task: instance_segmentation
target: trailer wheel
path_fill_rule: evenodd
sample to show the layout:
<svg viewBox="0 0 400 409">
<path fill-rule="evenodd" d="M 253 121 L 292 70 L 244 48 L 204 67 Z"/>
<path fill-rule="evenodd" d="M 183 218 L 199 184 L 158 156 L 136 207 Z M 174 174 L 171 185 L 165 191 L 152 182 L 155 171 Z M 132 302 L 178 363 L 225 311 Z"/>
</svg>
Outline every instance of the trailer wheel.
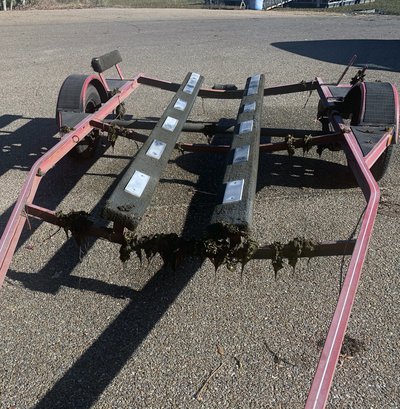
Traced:
<svg viewBox="0 0 400 409">
<path fill-rule="evenodd" d="M 386 172 L 389 166 L 391 158 L 393 153 L 394 146 L 393 144 L 388 146 L 371 168 L 370 170 L 376 181 L 378 181 L 382 179 Z"/>
<path fill-rule="evenodd" d="M 70 155 L 75 158 L 80 159 L 88 159 L 94 156 L 97 147 L 99 142 L 99 130 L 94 130 L 89 134 L 71 150 Z M 98 91 L 94 85 L 90 84 L 89 85 L 86 91 L 84 106 L 84 113 L 93 113 L 97 111 L 101 104 L 101 98 Z"/>
</svg>

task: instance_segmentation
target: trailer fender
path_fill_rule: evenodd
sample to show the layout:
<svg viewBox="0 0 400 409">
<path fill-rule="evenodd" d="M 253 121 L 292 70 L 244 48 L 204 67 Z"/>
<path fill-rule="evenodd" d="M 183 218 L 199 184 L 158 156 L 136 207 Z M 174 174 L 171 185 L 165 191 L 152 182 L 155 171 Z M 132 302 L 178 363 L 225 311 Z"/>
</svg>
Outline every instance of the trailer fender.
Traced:
<svg viewBox="0 0 400 409">
<path fill-rule="evenodd" d="M 390 83 L 384 82 L 361 82 L 353 86 L 346 95 L 343 102 L 342 113 L 346 117 L 351 119 L 351 125 L 384 125 L 388 127 L 394 127 L 394 136 L 392 143 L 398 143 L 399 113 L 399 101 L 398 92 L 395 86 Z"/>
<path fill-rule="evenodd" d="M 84 75 L 72 74 L 66 78 L 61 87 L 58 97 L 56 111 L 56 119 L 58 127 L 60 128 L 64 125 L 63 116 L 63 112 L 84 113 L 85 109 L 86 92 L 90 84 L 93 85 L 98 92 L 102 103 L 106 102 L 109 98 L 108 94 L 100 80 L 96 75 Z"/>
</svg>

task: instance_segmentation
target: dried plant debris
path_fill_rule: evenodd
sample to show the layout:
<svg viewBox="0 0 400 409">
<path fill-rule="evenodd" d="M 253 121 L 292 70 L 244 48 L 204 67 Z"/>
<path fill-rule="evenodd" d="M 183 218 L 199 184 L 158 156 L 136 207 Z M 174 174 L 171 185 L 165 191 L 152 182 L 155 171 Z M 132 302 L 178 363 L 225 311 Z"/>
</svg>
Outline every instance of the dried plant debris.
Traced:
<svg viewBox="0 0 400 409">
<path fill-rule="evenodd" d="M 280 242 L 275 242 L 271 245 L 274 250 L 274 254 L 272 258 L 272 263 L 274 270 L 276 280 L 277 274 L 284 266 L 283 258 L 288 258 L 288 263 L 293 269 L 295 272 L 295 268 L 300 257 L 308 257 L 309 259 L 313 257 L 317 242 L 303 237 L 297 237 L 285 244 L 285 245 Z"/>
<path fill-rule="evenodd" d="M 340 352 L 338 362 L 338 367 L 342 367 L 345 361 L 353 359 L 357 355 L 366 350 L 364 342 L 351 337 L 346 334 L 343 341 Z M 326 340 L 322 339 L 317 342 L 318 347 L 323 348 Z"/>
<path fill-rule="evenodd" d="M 119 134 L 119 130 L 117 126 L 115 126 L 111 125 L 108 130 L 107 135 L 107 139 L 110 143 L 113 148 L 114 148 L 115 144 Z"/>
<path fill-rule="evenodd" d="M 156 254 L 160 255 L 165 265 L 174 268 L 174 269 L 181 265 L 185 258 L 191 255 L 195 255 L 198 251 L 195 247 L 197 243 L 183 238 L 174 233 L 166 234 L 158 234 L 140 237 L 129 232 L 125 236 L 124 242 L 120 248 L 120 258 L 123 263 L 129 260 L 132 253 L 135 253 L 142 263 L 144 255 L 149 262 L 150 262 Z"/>
<path fill-rule="evenodd" d="M 221 356 L 225 355 L 225 349 L 222 345 L 218 344 L 217 344 L 216 348 L 219 355 L 221 355 Z"/>
<path fill-rule="evenodd" d="M 68 238 L 69 238 L 69 231 L 74 239 L 80 247 L 88 236 L 88 231 L 94 222 L 90 218 L 89 214 L 84 211 L 72 211 L 68 213 L 64 213 L 60 211 L 54 213 L 58 219 L 60 227 L 63 228 Z"/>
<path fill-rule="evenodd" d="M 220 266 L 224 265 L 232 272 L 240 265 L 242 274 L 246 264 L 253 258 L 260 246 L 255 240 L 251 239 L 249 234 L 246 230 L 234 225 L 230 225 L 222 223 L 218 223 L 210 226 L 202 238 L 198 239 L 181 237 L 174 233 L 166 234 L 157 234 L 140 237 L 131 232 L 125 234 L 123 243 L 120 248 L 120 258 L 122 262 L 128 261 L 132 254 L 136 254 L 140 262 L 145 258 L 149 263 L 157 253 L 161 256 L 165 266 L 175 269 L 180 266 L 187 258 L 192 257 L 208 258 L 213 264 L 216 272 Z M 275 250 L 271 258 L 276 279 L 278 273 L 284 266 L 285 257 L 294 270 L 300 257 L 313 257 L 317 243 L 313 240 L 297 237 L 285 244 L 276 241 L 270 246 Z"/>
<path fill-rule="evenodd" d="M 303 156 L 310 151 L 311 147 L 312 135 L 305 135 L 303 139 L 304 144 L 303 147 Z"/>
<path fill-rule="evenodd" d="M 290 157 L 294 155 L 295 154 L 295 150 L 296 148 L 294 142 L 295 144 L 295 138 L 291 135 L 290 134 L 285 137 L 286 147 L 288 154 Z"/>
<path fill-rule="evenodd" d="M 303 80 L 299 82 L 301 83 L 299 84 L 303 85 L 305 91 L 307 88 L 307 82 L 304 80 Z"/>
<path fill-rule="evenodd" d="M 316 242 L 302 237 L 297 237 L 292 240 L 285 246 L 287 250 L 285 254 L 288 260 L 288 264 L 295 270 L 296 265 L 299 257 L 304 256 L 311 258 L 316 246 Z"/>
<path fill-rule="evenodd" d="M 272 259 L 272 265 L 274 270 L 275 278 L 276 280 L 277 276 L 277 273 L 284 267 L 283 258 L 283 251 L 282 253 L 283 248 L 283 244 L 280 242 L 275 242 L 271 244 L 274 250 L 274 255 Z"/>
<path fill-rule="evenodd" d="M 62 133 L 66 134 L 75 130 L 75 128 L 66 126 L 66 125 L 62 126 L 61 125 L 59 132 Z"/>
<path fill-rule="evenodd" d="M 213 378 L 222 367 L 223 367 L 224 363 L 225 362 L 221 362 L 215 369 L 211 371 L 209 375 L 203 383 L 202 385 L 195 395 L 196 400 L 200 402 L 204 401 L 203 397 L 204 393 L 206 390 L 209 384 Z"/>
<path fill-rule="evenodd" d="M 246 264 L 253 258 L 260 246 L 255 240 L 251 238 L 247 230 L 238 226 L 221 223 L 217 223 L 209 226 L 202 238 L 198 239 L 181 237 L 174 233 L 164 234 L 157 234 L 139 237 L 133 232 L 129 231 L 125 234 L 120 249 L 120 260 L 126 263 L 134 253 L 142 264 L 144 257 L 149 263 L 158 254 L 162 259 L 165 266 L 175 269 L 182 265 L 185 260 L 190 257 L 208 258 L 213 264 L 216 272 L 220 266 L 225 265 L 229 271 L 234 271 L 240 264 L 242 274 Z M 284 258 L 288 259 L 288 263 L 294 270 L 300 257 L 313 257 L 317 243 L 302 237 L 297 237 L 285 244 L 274 242 L 269 246 L 273 249 L 272 262 L 275 275 L 284 267 Z M 84 211 L 73 211 L 66 213 L 59 211 L 55 213 L 59 226 L 65 230 L 68 239 L 70 233 L 80 247 L 89 235 L 89 231 L 93 224 L 89 214 Z"/>
<path fill-rule="evenodd" d="M 106 132 L 107 134 L 107 138 L 108 142 L 110 142 L 111 146 L 114 148 L 116 142 L 119 136 L 124 137 L 129 137 L 132 133 L 131 131 L 125 128 L 111 123 L 108 128 Z"/>
<path fill-rule="evenodd" d="M 165 265 L 176 269 L 187 257 L 206 257 L 212 262 L 216 270 L 224 263 L 231 272 L 235 269 L 237 264 L 241 264 L 243 270 L 244 266 L 252 257 L 258 248 L 258 244 L 250 238 L 248 233 L 236 226 L 219 223 L 210 226 L 203 238 L 199 239 L 183 238 L 174 233 L 168 234 L 158 234 L 147 236 L 139 237 L 130 232 L 125 235 L 125 240 L 120 249 L 120 257 L 121 261 L 125 262 L 130 259 L 131 254 L 134 252 L 142 263 L 144 255 L 149 262 L 156 254 L 160 255 Z"/>
<path fill-rule="evenodd" d="M 209 258 L 217 270 L 220 265 L 225 264 L 230 271 L 233 271 L 240 262 L 242 269 L 252 257 L 258 248 L 257 242 L 250 238 L 249 234 L 246 230 L 242 229 L 237 226 L 222 223 L 219 223 L 209 226 L 206 237 L 202 240 L 203 254 L 205 257 Z"/>
<path fill-rule="evenodd" d="M 176 143 L 175 147 L 181 155 L 185 154 L 185 150 L 183 146 L 184 145 L 180 143 Z"/>
<path fill-rule="evenodd" d="M 97 130 L 95 129 L 83 138 L 83 139 L 80 143 L 86 144 L 90 146 L 95 146 L 96 141 L 100 135 L 99 130 Z"/>
<path fill-rule="evenodd" d="M 126 107 L 124 102 L 121 102 L 116 108 L 115 115 L 116 113 L 116 119 L 123 119 L 126 113 Z"/>
</svg>

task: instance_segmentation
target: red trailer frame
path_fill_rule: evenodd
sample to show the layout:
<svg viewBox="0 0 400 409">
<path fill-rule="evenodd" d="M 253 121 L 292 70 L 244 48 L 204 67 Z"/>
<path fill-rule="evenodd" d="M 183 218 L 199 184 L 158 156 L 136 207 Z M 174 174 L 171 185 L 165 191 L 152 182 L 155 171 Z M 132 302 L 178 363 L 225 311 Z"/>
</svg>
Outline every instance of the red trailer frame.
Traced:
<svg viewBox="0 0 400 409">
<path fill-rule="evenodd" d="M 347 98 L 340 95 L 353 93 L 360 94 L 360 116 L 365 115 L 366 103 L 365 85 L 360 79 L 352 86 L 343 86 L 339 84 L 327 84 L 318 78 L 312 81 L 276 87 L 264 88 L 263 95 L 268 96 L 316 90 L 320 97 L 320 114 L 326 132 L 315 133 L 307 142 L 301 137 L 295 140 L 294 147 L 339 143 L 346 153 L 349 166 L 355 176 L 367 202 L 367 206 L 361 222 L 361 227 L 357 239 L 350 242 L 319 243 L 315 250 L 314 256 L 324 256 L 338 254 L 351 254 L 351 259 L 338 301 L 305 406 L 308 409 L 325 408 L 345 334 L 377 212 L 380 196 L 379 186 L 370 170 L 374 165 L 398 139 L 399 117 L 399 103 L 397 89 L 392 85 L 394 121 L 386 124 L 384 132 L 368 154 L 363 153 L 352 126 L 345 121 L 341 104 L 345 104 Z M 176 92 L 181 85 L 152 78 L 139 74 L 130 79 L 124 79 L 119 64 L 121 60 L 119 56 L 110 54 L 96 59 L 100 66 L 95 68 L 98 74 L 80 77 L 79 94 L 79 104 L 84 103 L 86 93 L 90 87 L 96 87 L 102 99 L 100 108 L 92 113 L 83 113 L 80 121 L 71 129 L 62 129 L 65 133 L 59 142 L 36 162 L 30 170 L 0 241 L 0 287 L 5 277 L 23 228 L 29 215 L 56 225 L 60 225 L 59 219 L 53 210 L 40 207 L 33 203 L 39 185 L 46 173 L 90 134 L 94 130 L 108 130 L 111 125 L 105 118 L 115 111 L 131 93 L 141 85 L 145 85 Z M 115 221 L 112 229 L 91 226 L 89 233 L 94 236 L 101 237 L 116 243 L 123 243 L 124 225 Z M 200 89 L 197 95 L 203 98 L 228 99 L 240 99 L 244 94 L 244 90 L 225 89 Z M 110 92 L 109 80 L 105 79 L 102 72 L 115 65 L 119 75 L 119 86 L 117 92 Z M 231 146 L 220 146 L 180 144 L 180 149 L 191 151 L 228 151 Z M 286 150 L 288 145 L 284 142 L 260 144 L 260 150 L 270 152 Z M 258 250 L 254 258 L 271 258 L 271 248 L 267 246 Z M 187 130 L 204 128 L 216 124 L 204 123 L 194 124 L 186 123 Z M 134 131 L 127 131 L 124 136 L 143 141 Z M 270 132 L 275 135 L 286 135 L 288 130 L 275 130 Z M 59 125 L 62 126 L 62 115 L 58 112 Z"/>
</svg>

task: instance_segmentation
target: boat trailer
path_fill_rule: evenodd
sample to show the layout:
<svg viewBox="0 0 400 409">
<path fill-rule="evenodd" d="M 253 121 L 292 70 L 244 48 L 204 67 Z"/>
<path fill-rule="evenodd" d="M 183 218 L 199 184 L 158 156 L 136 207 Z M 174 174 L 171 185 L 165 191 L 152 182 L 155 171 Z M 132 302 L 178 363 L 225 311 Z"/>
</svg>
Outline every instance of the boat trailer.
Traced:
<svg viewBox="0 0 400 409">
<path fill-rule="evenodd" d="M 325 408 L 340 353 L 377 212 L 380 196 L 380 192 L 377 182 L 384 174 L 388 166 L 394 145 L 398 142 L 399 117 L 399 102 L 397 89 L 388 82 L 364 82 L 365 69 L 359 71 L 349 85 L 340 83 L 349 66 L 335 84 L 325 83 L 319 78 L 306 82 L 274 87 L 265 87 L 264 75 L 254 75 L 248 78 L 243 89 L 238 89 L 233 85 L 216 86 L 211 89 L 202 87 L 204 77 L 194 72 L 188 73 L 181 84 L 169 82 L 139 74 L 130 79 L 124 78 L 120 66 L 122 59 L 117 50 L 92 60 L 93 75 L 70 75 L 61 86 L 57 102 L 56 117 L 61 137 L 60 141 L 37 161 L 30 170 L 0 241 L 0 287 L 4 280 L 23 228 L 30 216 L 70 230 L 79 237 L 79 228 L 68 225 L 66 216 L 33 203 L 39 185 L 46 173 L 68 154 L 84 159 L 95 155 L 98 142 L 104 132 L 113 143 L 118 136 L 143 143 L 102 210 L 102 217 L 113 227 L 104 227 L 88 221 L 83 211 L 69 217 L 76 217 L 75 223 L 85 227 L 85 234 L 121 244 L 120 257 L 125 261 L 133 250 L 138 254 L 147 246 L 133 235 L 149 204 L 156 187 L 174 149 L 196 152 L 221 152 L 226 154 L 226 170 L 210 225 L 210 238 L 223 239 L 228 243 L 223 256 L 192 243 L 192 249 L 197 255 L 209 257 L 217 267 L 225 260 L 228 267 L 238 261 L 245 263 L 252 259 L 271 258 L 276 272 L 281 266 L 283 257 L 295 263 L 298 257 L 352 255 L 341 289 L 337 304 L 305 405 L 306 409 Z M 345 152 L 349 167 L 363 193 L 367 204 L 361 222 L 358 237 L 354 240 L 318 243 L 299 238 L 285 245 L 258 246 L 249 237 L 257 180 L 259 152 L 287 151 L 292 155 L 297 148 L 308 150 L 311 146 L 339 148 Z M 322 131 L 262 128 L 262 106 L 264 97 L 315 91 L 319 94 L 318 119 L 322 125 Z M 124 102 L 140 85 L 153 87 L 174 93 L 173 98 L 159 120 L 126 119 Z M 197 97 L 213 99 L 234 99 L 241 100 L 235 123 L 189 121 L 188 117 Z M 230 136 L 230 145 L 179 143 L 180 132 L 202 133 L 210 137 L 217 134 Z M 162 255 L 164 260 L 176 262 L 190 241 L 172 240 Z M 105 79 L 104 72 L 113 67 L 117 69 L 118 79 Z M 282 142 L 260 143 L 260 137 L 282 137 Z M 246 238 L 245 254 L 242 247 L 236 246 Z M 149 137 L 136 131 L 151 130 Z"/>
</svg>

